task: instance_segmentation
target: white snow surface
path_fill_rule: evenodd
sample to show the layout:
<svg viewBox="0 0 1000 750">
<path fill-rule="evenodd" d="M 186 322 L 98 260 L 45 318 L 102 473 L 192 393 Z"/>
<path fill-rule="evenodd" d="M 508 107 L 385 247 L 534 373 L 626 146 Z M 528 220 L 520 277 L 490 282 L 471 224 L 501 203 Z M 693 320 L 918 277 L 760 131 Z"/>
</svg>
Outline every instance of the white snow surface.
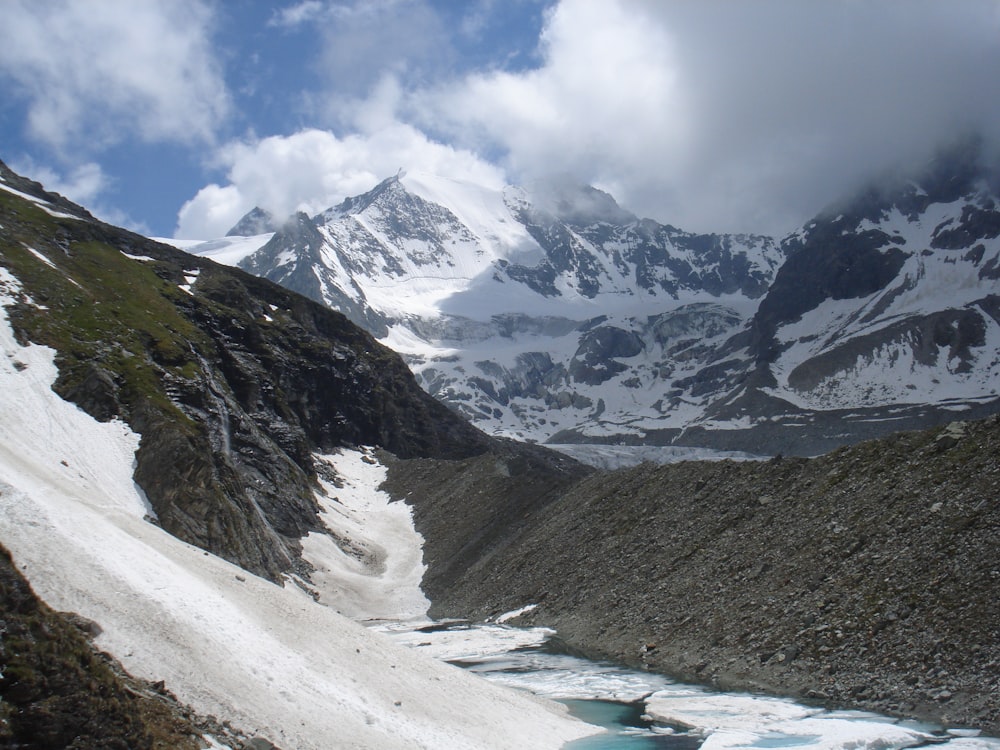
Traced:
<svg viewBox="0 0 1000 750">
<path fill-rule="evenodd" d="M 487 254 L 489 262 L 496 258 L 506 258 L 514 262 L 523 262 L 529 258 L 541 259 L 543 253 L 522 224 L 515 220 L 505 200 L 505 194 L 515 188 L 497 189 L 444 177 L 421 171 L 408 171 L 399 179 L 408 191 L 432 203 L 447 207 L 479 240 L 480 254 Z"/>
<path fill-rule="evenodd" d="M 391 502 L 388 494 L 379 489 L 387 474 L 387 469 L 375 459 L 371 450 L 353 451 L 342 450 L 337 456 L 316 456 L 334 468 L 343 486 L 338 487 L 325 480 L 320 481 L 327 495 L 320 497 L 321 517 L 330 534 L 311 533 L 302 540 L 302 557 L 316 569 L 309 577 L 323 602 L 355 620 L 389 620 L 404 621 L 425 617 L 430 604 L 419 587 L 426 567 L 422 560 L 423 539 L 414 529 L 411 508 L 401 501 Z"/>
<path fill-rule="evenodd" d="M 990 314 L 980 308 L 984 328 L 984 345 L 971 347 L 973 366 L 962 369 L 958 358 L 949 359 L 947 347 L 938 348 L 935 362 L 919 361 L 914 350 L 919 343 L 912 334 L 896 337 L 870 348 L 862 347 L 851 365 L 842 367 L 807 390 L 796 390 L 787 380 L 796 366 L 835 347 L 846 347 L 858 339 L 886 330 L 909 316 L 927 315 L 940 311 L 978 308 L 977 303 L 995 291 L 995 283 L 979 277 L 982 266 L 951 250 L 933 249 L 934 228 L 959 220 L 969 202 L 960 200 L 950 203 L 931 204 L 918 220 L 912 221 L 895 208 L 876 223 L 866 219 L 858 229 L 883 231 L 910 254 L 895 279 L 883 290 L 862 299 L 828 300 L 778 331 L 778 339 L 787 347 L 771 368 L 779 386 L 770 392 L 803 408 L 823 409 L 860 407 L 888 404 L 944 403 L 950 400 L 974 401 L 994 399 L 1000 375 L 1000 327 Z M 985 259 L 1000 257 L 1000 239 L 982 241 Z"/>
<path fill-rule="evenodd" d="M 564 227 L 566 245 L 587 262 L 556 273 L 551 282 L 559 294 L 547 297 L 518 280 L 512 268 L 536 266 L 546 255 L 522 220 L 536 209 L 555 208 L 554 197 L 512 186 L 474 184 L 419 171 L 402 172 L 371 200 L 324 212 L 317 228 L 325 240 L 315 273 L 325 303 L 338 310 L 346 298 L 389 319 L 389 331 L 380 341 L 403 355 L 423 387 L 494 435 L 545 443 L 566 430 L 593 440 L 643 439 L 651 432 L 699 425 L 709 429 L 747 429 L 753 420 L 706 421 L 706 409 L 736 392 L 705 389 L 700 373 L 720 361 L 749 363 L 747 350 L 728 352 L 725 344 L 751 320 L 760 300 L 737 293 L 718 296 L 687 286 L 667 267 L 644 270 L 652 275 L 640 285 L 628 235 L 601 235 L 600 221 L 588 228 Z M 767 393 L 805 410 L 854 409 L 904 404 L 974 403 L 994 399 L 1000 374 L 1000 326 L 987 310 L 980 310 L 986 342 L 959 355 L 939 346 L 929 356 L 925 338 L 911 328 L 915 317 L 971 307 L 995 291 L 996 283 L 979 272 L 1000 260 L 1000 238 L 985 239 L 979 261 L 962 252 L 934 248 L 935 231 L 958 223 L 970 202 L 987 206 L 993 199 L 985 186 L 982 193 L 950 203 L 931 204 L 916 218 L 893 208 L 874 221 L 865 219 L 856 230 L 881 232 L 908 256 L 898 275 L 886 288 L 864 299 L 828 300 L 777 331 L 782 352 L 771 368 L 778 384 Z M 601 326 L 625 329 L 642 337 L 643 349 L 639 356 L 614 358 L 626 368 L 602 382 L 570 373 L 583 354 L 584 332 L 599 318 Z M 733 256 L 745 255 L 754 269 L 773 276 L 784 257 L 775 243 L 748 236 L 728 237 Z M 230 246 L 240 238 L 224 238 L 186 247 L 193 252 L 235 265 L 264 242 Z M 667 238 L 664 249 L 673 259 L 710 274 L 706 259 L 689 244 Z M 799 366 L 813 361 L 828 374 L 816 382 L 790 377 Z M 590 298 L 581 291 L 581 278 L 596 280 L 600 289 Z M 555 318 L 577 323 L 557 331 L 544 323 Z M 510 331 L 513 317 L 538 323 Z M 278 262 L 295 261 L 290 252 Z"/>
<path fill-rule="evenodd" d="M 594 730 L 549 704 L 487 682 L 407 648 L 340 615 L 293 585 L 278 586 L 175 538 L 143 519 L 150 510 L 131 477 L 139 438 L 122 422 L 99 423 L 51 392 L 56 373 L 52 350 L 39 346 L 19 347 L 5 316 L 0 326 L 0 538 L 41 598 L 56 609 L 78 613 L 99 623 L 103 630 L 96 642 L 138 677 L 163 681 L 182 701 L 287 748 L 554 748 Z M 18 283 L 0 268 L 0 304 L 9 303 Z"/>
<path fill-rule="evenodd" d="M 568 455 L 581 462 L 597 468 L 612 470 L 646 463 L 661 464 L 679 463 L 684 461 L 747 460 L 763 460 L 770 457 L 756 455 L 743 452 L 673 446 L 638 446 L 602 444 L 556 444 L 548 443 L 547 447 Z"/>
<path fill-rule="evenodd" d="M 240 236 L 231 236 L 210 240 L 184 240 L 169 238 L 150 238 L 159 242 L 164 243 L 193 254 L 209 258 L 223 265 L 235 266 L 245 258 L 251 255 L 262 247 L 273 237 L 274 233 L 267 233 L 248 237 Z"/>
<path fill-rule="evenodd" d="M 574 271 L 562 272 L 552 281 L 561 294 L 547 297 L 506 275 L 508 264 L 535 267 L 546 255 L 519 216 L 538 198 L 515 186 L 473 184 L 420 171 L 400 172 L 373 200 L 324 212 L 316 228 L 325 240 L 320 252 L 322 266 L 313 268 L 325 303 L 337 309 L 345 297 L 388 317 L 392 323 L 382 342 L 404 355 L 419 381 L 433 394 L 459 404 L 484 429 L 493 434 L 542 442 L 564 428 L 598 438 L 682 425 L 701 414 L 704 406 L 698 399 L 664 410 L 662 399 L 663 379 L 652 374 L 662 363 L 665 346 L 649 340 L 646 354 L 630 361 L 628 370 L 599 386 L 569 381 L 559 388 L 578 397 L 572 408 L 548 409 L 536 393 L 495 400 L 468 378 L 479 378 L 482 361 L 498 365 L 520 380 L 519 354 L 546 353 L 558 366 L 569 366 L 580 345 L 581 325 L 603 316 L 607 325 L 649 331 L 648 318 L 700 303 L 723 314 L 749 320 L 758 302 L 738 293 L 719 296 L 683 287 L 676 298 L 654 285 L 649 289 L 637 283 L 635 262 L 620 260 L 627 243 L 612 239 L 597 247 L 583 232 L 571 231 L 570 243 L 591 262 L 601 290 L 591 298 L 583 294 Z M 181 244 L 189 251 L 235 265 L 248 256 L 225 239 Z M 744 251 L 756 267 L 773 269 L 779 261 L 775 248 L 754 238 L 735 238 L 734 251 Z M 493 317 L 529 317 L 542 322 L 542 330 L 507 336 Z M 669 364 L 675 379 L 695 375 L 699 360 L 688 357 Z M 710 346 L 722 343 L 723 337 L 703 330 L 686 332 Z M 554 334 L 543 322 L 562 318 L 575 324 Z M 672 247 L 675 258 L 699 263 L 688 248 Z M 495 371 L 483 376 L 504 391 Z M 280 264 L 295 260 L 290 252 L 271 261 Z"/>
</svg>

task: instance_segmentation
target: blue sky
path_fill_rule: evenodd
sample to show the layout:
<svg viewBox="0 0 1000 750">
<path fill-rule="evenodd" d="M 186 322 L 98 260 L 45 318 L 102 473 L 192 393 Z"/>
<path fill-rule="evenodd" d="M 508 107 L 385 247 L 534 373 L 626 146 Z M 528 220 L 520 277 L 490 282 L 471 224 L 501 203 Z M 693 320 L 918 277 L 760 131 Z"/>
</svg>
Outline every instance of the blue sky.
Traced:
<svg viewBox="0 0 1000 750">
<path fill-rule="evenodd" d="M 157 236 L 217 237 L 255 204 L 279 213 L 321 210 L 403 168 L 428 170 L 493 186 L 557 175 L 604 188 L 637 213 L 692 230 L 787 232 L 873 174 L 920 163 L 948 139 L 972 129 L 1000 144 L 1000 2 L 996 0 L 753 0 L 292 0 L 3 0 L 0 11 L 0 159 L 113 221 Z"/>
</svg>

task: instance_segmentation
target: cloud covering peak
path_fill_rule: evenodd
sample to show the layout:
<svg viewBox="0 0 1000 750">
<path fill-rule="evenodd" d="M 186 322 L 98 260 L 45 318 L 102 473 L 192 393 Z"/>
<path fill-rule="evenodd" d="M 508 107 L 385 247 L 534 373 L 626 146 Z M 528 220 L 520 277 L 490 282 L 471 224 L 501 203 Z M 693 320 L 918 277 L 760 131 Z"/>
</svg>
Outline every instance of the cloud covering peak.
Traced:
<svg viewBox="0 0 1000 750">
<path fill-rule="evenodd" d="M 279 213 L 300 207 L 320 210 L 349 194 L 363 191 L 401 167 L 524 183 L 558 173 L 608 191 L 628 210 L 691 230 L 785 233 L 878 172 L 917 164 L 961 133 L 978 132 L 990 146 L 1000 143 L 1000 11 L 997 0 L 855 0 L 810 4 L 795 0 L 664 2 L 660 0 L 477 0 L 463 5 L 437 0 L 307 0 L 277 6 L 255 1 L 234 9 L 202 0 L 91 3 L 80 0 L 54 0 L 45 14 L 27 0 L 10 0 L 0 46 L 0 82 L 22 106 L 0 121 L 30 134 L 22 160 L 45 166 L 45 146 L 56 148 L 65 171 L 96 163 L 112 186 L 127 180 L 129 163 L 156 169 L 156 143 L 183 143 L 200 169 L 187 169 L 177 226 L 178 235 L 224 230 L 256 203 Z M 176 159 L 162 169 L 164 184 L 179 170 Z"/>
</svg>

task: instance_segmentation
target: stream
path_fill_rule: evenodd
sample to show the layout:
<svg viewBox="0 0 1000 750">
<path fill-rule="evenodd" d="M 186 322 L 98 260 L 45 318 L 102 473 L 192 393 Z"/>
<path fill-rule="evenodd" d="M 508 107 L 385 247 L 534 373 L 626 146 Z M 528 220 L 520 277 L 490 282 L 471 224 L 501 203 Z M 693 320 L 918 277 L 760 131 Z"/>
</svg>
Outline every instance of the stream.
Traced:
<svg viewBox="0 0 1000 750">
<path fill-rule="evenodd" d="M 604 728 L 606 732 L 567 744 L 565 750 L 613 750 L 617 749 L 728 750 L 732 748 L 751 748 L 755 750 L 879 750 L 930 745 L 945 745 L 947 750 L 1000 750 L 1000 739 L 982 736 L 974 730 L 950 729 L 858 711 L 833 711 L 768 696 L 720 692 L 676 682 L 663 676 L 566 654 L 553 630 L 542 628 L 521 628 L 505 625 L 501 616 L 496 623 L 472 624 L 460 620 L 421 624 L 385 623 L 373 626 L 413 648 L 476 673 L 487 679 L 563 703 L 575 717 Z"/>
</svg>

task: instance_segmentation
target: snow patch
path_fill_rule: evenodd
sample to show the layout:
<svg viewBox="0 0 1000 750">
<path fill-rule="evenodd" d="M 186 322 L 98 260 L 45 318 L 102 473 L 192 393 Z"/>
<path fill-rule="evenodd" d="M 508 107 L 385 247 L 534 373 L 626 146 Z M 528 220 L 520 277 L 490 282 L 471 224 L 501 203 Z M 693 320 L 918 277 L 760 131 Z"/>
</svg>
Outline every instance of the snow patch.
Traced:
<svg viewBox="0 0 1000 750">
<path fill-rule="evenodd" d="M 195 255 L 205 257 L 224 265 L 235 266 L 265 245 L 273 237 L 274 233 L 267 233 L 248 237 L 239 236 L 227 237 L 210 240 L 181 240 L 169 238 L 151 238 L 158 242 L 170 245 Z"/>
<path fill-rule="evenodd" d="M 326 463 L 334 470 L 340 482 L 338 487 L 327 480 L 320 480 L 324 491 L 316 496 L 322 510 L 320 516 L 329 533 L 311 533 L 302 540 L 303 558 L 315 568 L 309 578 L 323 602 L 355 620 L 408 620 L 425 617 L 430 604 L 419 587 L 426 568 L 422 560 L 423 540 L 413 526 L 412 509 L 402 501 L 392 502 L 388 494 L 379 489 L 388 471 L 375 457 L 372 449 L 343 450 L 334 455 L 315 457 L 317 461 Z"/>
<path fill-rule="evenodd" d="M 56 210 L 50 203 L 27 193 L 18 190 L 12 187 L 4 181 L 0 180 L 0 189 L 4 190 L 8 192 L 24 199 L 36 205 L 51 216 L 58 218 L 66 218 L 76 220 L 82 220 L 82 217 Z"/>
</svg>

